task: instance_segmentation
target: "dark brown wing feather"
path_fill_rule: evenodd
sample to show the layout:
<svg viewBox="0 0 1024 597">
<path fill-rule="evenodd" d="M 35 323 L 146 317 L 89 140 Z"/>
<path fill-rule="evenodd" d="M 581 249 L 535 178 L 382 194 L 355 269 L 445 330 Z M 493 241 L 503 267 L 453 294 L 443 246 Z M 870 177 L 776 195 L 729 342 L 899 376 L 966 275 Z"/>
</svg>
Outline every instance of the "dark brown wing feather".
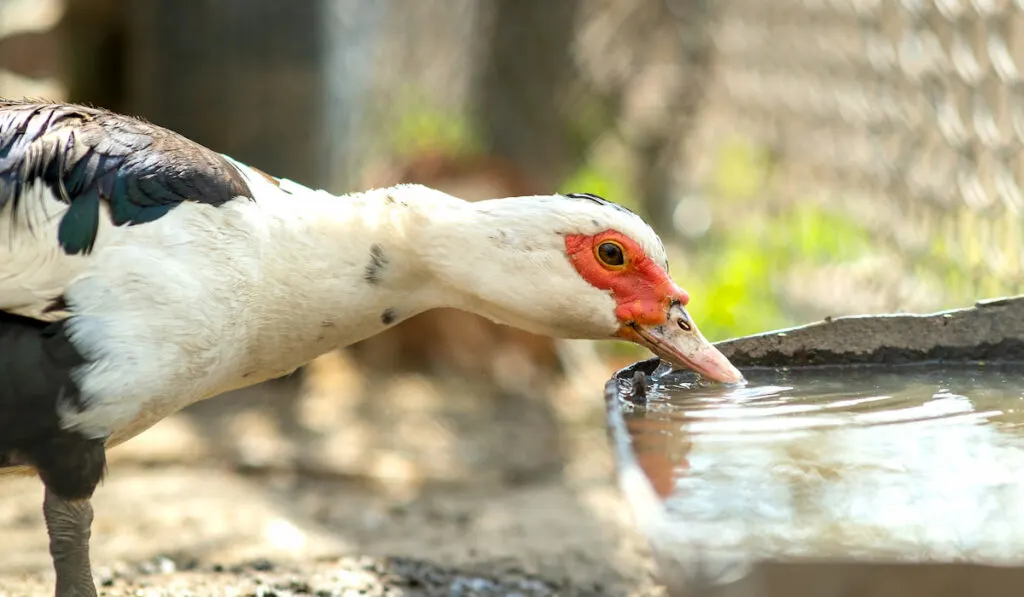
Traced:
<svg viewBox="0 0 1024 597">
<path fill-rule="evenodd" d="M 95 108 L 69 104 L 3 100 L 0 104 L 0 212 L 10 205 L 9 217 L 16 220 L 25 185 L 41 180 L 69 207 L 62 220 L 57 239 L 67 253 L 88 253 L 95 243 L 102 201 L 108 203 L 114 225 L 131 225 L 154 221 L 177 205 L 189 201 L 220 205 L 239 196 L 252 197 L 243 175 L 223 156 L 174 132 L 138 119 Z"/>
</svg>

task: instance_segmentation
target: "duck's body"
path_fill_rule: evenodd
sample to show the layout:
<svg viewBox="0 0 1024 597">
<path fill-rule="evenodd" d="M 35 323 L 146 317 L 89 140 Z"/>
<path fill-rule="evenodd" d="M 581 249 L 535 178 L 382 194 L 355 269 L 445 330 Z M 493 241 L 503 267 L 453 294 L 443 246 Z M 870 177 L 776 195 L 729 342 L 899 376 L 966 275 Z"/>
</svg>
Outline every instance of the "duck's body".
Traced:
<svg viewBox="0 0 1024 597">
<path fill-rule="evenodd" d="M 11 313 L 34 321 L 51 322 L 87 363 L 77 370 L 77 388 L 85 408 L 80 411 L 61 403 L 59 422 L 90 437 L 107 437 L 116 444 L 189 403 L 288 373 L 323 352 L 371 336 L 402 318 L 432 305 L 431 289 L 414 283 L 415 271 L 392 261 L 396 241 L 387 239 L 400 224 L 381 191 L 340 201 L 329 195 L 294 187 L 289 194 L 244 166 L 238 169 L 248 175 L 252 193 L 222 205 L 185 204 L 149 224 L 101 229 L 102 242 L 87 256 L 67 255 L 57 249 L 36 276 L 22 276 Z M 56 238 L 57 217 L 48 224 L 20 234 Z M 48 197 L 38 203 L 59 214 L 60 203 Z M 25 305 L 24 295 L 33 294 L 35 301 Z M 55 302 L 63 303 L 59 311 L 50 309 Z M 0 264 L 8 259 L 0 247 Z"/>
<path fill-rule="evenodd" d="M 692 332 L 683 308 L 687 297 L 667 278 L 664 249 L 641 218 L 593 196 L 524 197 L 469 203 L 418 185 L 405 185 L 340 197 L 275 178 L 151 124 L 104 111 L 62 104 L 0 101 L 0 467 L 31 466 L 47 486 L 46 510 L 57 569 L 59 595 L 94 595 L 78 564 L 61 564 L 64 551 L 81 552 L 88 541 L 87 517 L 81 512 L 103 474 L 105 449 L 124 441 L 190 403 L 288 373 L 322 353 L 367 338 L 408 317 L 435 307 L 460 307 L 536 333 L 575 338 L 624 337 L 650 344 L 647 327 L 662 335 L 678 316 L 679 328 Z M 740 375 L 693 330 L 691 342 L 698 369 L 725 381 Z M 589 245 L 607 237 L 630 254 L 626 264 L 601 269 Z M 72 537 L 84 528 L 84 537 L 62 545 L 55 536 Z"/>
</svg>

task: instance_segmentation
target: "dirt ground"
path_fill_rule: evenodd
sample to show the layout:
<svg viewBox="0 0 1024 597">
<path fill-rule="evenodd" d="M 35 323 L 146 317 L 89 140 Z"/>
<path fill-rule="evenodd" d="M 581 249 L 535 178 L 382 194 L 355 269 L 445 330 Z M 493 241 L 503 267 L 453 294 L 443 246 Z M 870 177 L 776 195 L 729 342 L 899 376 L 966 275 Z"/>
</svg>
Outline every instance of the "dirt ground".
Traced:
<svg viewBox="0 0 1024 597">
<path fill-rule="evenodd" d="M 103 596 L 477 595 L 661 595 L 652 578 L 652 563 L 615 486 L 602 416 L 601 385 L 610 369 L 576 377 L 575 385 L 563 384 L 543 398 L 513 383 L 496 392 L 479 390 L 470 379 L 438 381 L 436 376 L 405 374 L 367 381 L 340 353 L 320 359 L 305 376 L 275 382 L 192 406 L 110 453 L 109 475 L 94 497 L 93 564 Z M 0 596 L 52 596 L 52 577 L 41 510 L 42 490 L 37 478 L 0 478 Z"/>
</svg>

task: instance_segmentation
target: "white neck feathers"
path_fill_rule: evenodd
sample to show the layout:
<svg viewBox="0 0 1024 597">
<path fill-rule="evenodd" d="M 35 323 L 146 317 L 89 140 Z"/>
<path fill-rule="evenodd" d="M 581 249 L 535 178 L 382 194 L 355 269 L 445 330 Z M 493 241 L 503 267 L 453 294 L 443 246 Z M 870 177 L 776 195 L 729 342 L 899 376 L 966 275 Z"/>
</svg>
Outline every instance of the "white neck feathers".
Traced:
<svg viewBox="0 0 1024 597">
<path fill-rule="evenodd" d="M 306 360 L 334 347 L 357 342 L 415 314 L 438 307 L 456 307 L 534 332 L 565 337 L 609 337 L 615 330 L 611 298 L 590 286 L 571 269 L 558 228 L 566 225 L 550 201 L 569 206 L 574 202 L 560 198 L 528 197 L 470 203 L 419 185 L 401 185 L 338 197 L 286 181 L 276 186 L 264 178 L 251 209 L 254 226 L 260 229 L 259 281 L 251 305 L 260 323 L 253 350 L 262 356 L 261 361 L 279 362 L 284 354 Z M 594 310 L 609 314 L 595 322 Z"/>
</svg>

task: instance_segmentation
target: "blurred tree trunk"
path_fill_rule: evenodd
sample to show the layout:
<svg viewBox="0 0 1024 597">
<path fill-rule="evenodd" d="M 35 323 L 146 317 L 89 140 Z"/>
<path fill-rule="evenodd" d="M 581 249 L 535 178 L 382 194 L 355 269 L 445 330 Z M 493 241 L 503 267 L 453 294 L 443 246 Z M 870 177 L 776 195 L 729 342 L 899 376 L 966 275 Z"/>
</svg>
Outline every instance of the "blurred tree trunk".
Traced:
<svg viewBox="0 0 1024 597">
<path fill-rule="evenodd" d="M 127 5 L 120 0 L 65 0 L 65 13 L 59 28 L 62 41 L 63 78 L 67 89 L 67 99 L 72 102 L 85 103 L 119 111 L 126 110 L 125 51 L 125 18 Z"/>
<path fill-rule="evenodd" d="M 637 148 L 640 156 L 637 180 L 644 212 L 653 226 L 666 241 L 677 241 L 678 235 L 673 220 L 680 193 L 692 188 L 695 183 L 685 169 L 688 140 L 698 123 L 700 109 L 710 82 L 713 51 L 713 41 L 711 37 L 713 13 L 710 0 L 673 0 L 661 6 L 666 22 L 676 22 L 680 66 L 683 70 L 682 80 L 677 92 L 673 94 L 668 112 L 670 120 L 640 141 Z"/>
<path fill-rule="evenodd" d="M 274 0 L 66 0 L 68 6 L 60 27 L 62 77 L 68 87 L 68 99 L 142 116 L 275 175 L 334 190 L 345 189 L 351 175 L 353 121 L 358 121 L 360 93 L 365 82 L 383 3 L 354 0 L 308 0 L 290 4 Z"/>
<path fill-rule="evenodd" d="M 327 29 L 321 26 L 329 0 L 313 0 L 291 3 L 267 0 L 134 0 L 128 9 L 127 64 L 128 81 L 127 100 L 128 110 L 273 174 L 294 179 L 310 185 L 323 185 L 328 180 L 317 154 L 325 145 L 323 121 Z"/>
<path fill-rule="evenodd" d="M 567 133 L 566 113 L 569 108 L 560 100 L 574 77 L 572 47 L 579 0 L 491 0 L 481 14 L 490 21 L 484 25 L 486 52 L 475 92 L 477 117 L 484 141 L 491 151 L 512 161 L 525 171 L 531 179 L 542 187 L 552 190 L 573 170 L 578 159 Z"/>
</svg>

